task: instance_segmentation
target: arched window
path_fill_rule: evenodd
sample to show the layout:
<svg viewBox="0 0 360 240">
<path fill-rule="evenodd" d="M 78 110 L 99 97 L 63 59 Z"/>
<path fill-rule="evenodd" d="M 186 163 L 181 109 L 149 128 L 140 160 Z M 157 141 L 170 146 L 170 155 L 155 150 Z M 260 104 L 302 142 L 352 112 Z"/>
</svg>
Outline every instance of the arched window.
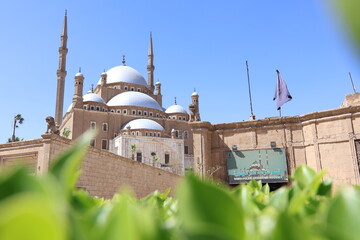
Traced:
<svg viewBox="0 0 360 240">
<path fill-rule="evenodd" d="M 188 137 L 188 131 L 186 129 L 184 132 L 184 139 L 187 139 Z"/>
<path fill-rule="evenodd" d="M 136 156 L 136 160 L 139 162 L 142 162 L 142 153 L 141 152 L 137 152 Z"/>
<path fill-rule="evenodd" d="M 108 123 L 103 123 L 102 128 L 103 131 L 108 131 Z"/>
<path fill-rule="evenodd" d="M 101 149 L 106 150 L 108 149 L 108 140 L 106 139 L 102 139 L 101 145 Z"/>
<path fill-rule="evenodd" d="M 165 164 L 169 164 L 170 160 L 170 154 L 166 153 L 165 154 Z"/>
</svg>

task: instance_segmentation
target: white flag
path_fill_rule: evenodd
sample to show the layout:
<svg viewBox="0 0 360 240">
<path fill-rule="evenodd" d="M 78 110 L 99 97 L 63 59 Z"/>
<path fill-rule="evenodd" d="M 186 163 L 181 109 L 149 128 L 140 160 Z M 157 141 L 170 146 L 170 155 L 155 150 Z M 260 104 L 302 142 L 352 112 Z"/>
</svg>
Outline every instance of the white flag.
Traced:
<svg viewBox="0 0 360 240">
<path fill-rule="evenodd" d="M 277 69 L 277 81 L 276 86 L 274 99 L 273 100 L 277 99 L 277 110 L 280 110 L 281 106 L 292 99 L 292 97 L 289 91 L 288 90 L 286 83 L 282 78 L 279 71 Z"/>
</svg>

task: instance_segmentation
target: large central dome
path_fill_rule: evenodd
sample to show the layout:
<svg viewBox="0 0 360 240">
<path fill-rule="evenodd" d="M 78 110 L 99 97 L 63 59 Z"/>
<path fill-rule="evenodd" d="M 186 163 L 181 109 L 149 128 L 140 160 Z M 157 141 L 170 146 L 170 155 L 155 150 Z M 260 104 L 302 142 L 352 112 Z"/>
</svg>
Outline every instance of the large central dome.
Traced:
<svg viewBox="0 0 360 240">
<path fill-rule="evenodd" d="M 107 105 L 110 106 L 134 106 L 148 108 L 156 109 L 162 111 L 163 111 L 157 101 L 156 101 L 151 97 L 143 93 L 139 92 L 130 91 L 128 92 L 124 92 L 117 95 L 108 101 Z"/>
<path fill-rule="evenodd" d="M 147 84 L 143 76 L 136 70 L 128 66 L 122 65 L 121 66 L 117 66 L 110 69 L 106 72 L 107 76 L 107 83 L 111 83 L 124 82 L 130 83 L 147 86 Z M 98 83 L 99 86 L 101 83 L 101 78 Z"/>
</svg>

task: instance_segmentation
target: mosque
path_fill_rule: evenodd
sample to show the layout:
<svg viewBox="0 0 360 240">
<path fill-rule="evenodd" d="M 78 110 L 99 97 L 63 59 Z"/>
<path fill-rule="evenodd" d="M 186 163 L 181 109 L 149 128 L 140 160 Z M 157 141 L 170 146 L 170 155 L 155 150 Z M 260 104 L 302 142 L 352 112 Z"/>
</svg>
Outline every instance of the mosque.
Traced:
<svg viewBox="0 0 360 240">
<path fill-rule="evenodd" d="M 57 72 L 57 91 L 55 117 L 55 122 L 59 127 L 60 133 L 67 132 L 70 139 L 75 139 L 90 128 L 98 130 L 98 135 L 91 142 L 91 146 L 100 149 L 109 151 L 122 156 L 135 159 L 140 162 L 156 164 L 183 175 L 185 168 L 191 168 L 193 163 L 193 147 L 191 128 L 188 121 L 200 121 L 199 106 L 199 95 L 195 92 L 191 95 L 190 114 L 181 106 L 177 104 L 175 98 L 175 104 L 166 108 L 162 104 L 162 91 L 160 82 L 154 83 L 154 58 L 152 37 L 150 33 L 147 70 L 147 80 L 135 69 L 126 65 L 125 56 L 123 56 L 122 65 L 116 66 L 102 73 L 96 87 L 91 91 L 83 95 L 84 75 L 80 72 L 74 76 L 74 93 L 71 104 L 63 117 L 64 88 L 66 73 L 67 37 L 67 17 L 65 14 L 61 38 L 61 45 L 59 49 L 59 68 Z"/>
<path fill-rule="evenodd" d="M 84 159 L 77 187 L 87 190 L 91 195 L 109 198 L 122 186 L 131 186 L 138 197 L 145 196 L 155 190 L 163 191 L 168 188 L 174 188 L 186 171 L 192 169 L 196 174 L 217 179 L 229 185 L 236 185 L 253 179 L 268 183 L 271 189 L 289 183 L 296 167 L 302 164 L 308 165 L 316 171 L 327 170 L 324 179 L 332 178 L 337 186 L 348 184 L 360 184 L 360 93 L 356 92 L 347 95 L 340 107 L 296 116 L 257 118 L 251 115 L 249 121 L 214 124 L 200 119 L 199 96 L 195 90 L 190 97 L 188 111 L 175 102 L 172 106 L 163 107 L 161 82 L 154 83 L 154 58 L 152 36 L 150 35 L 147 63 L 147 80 L 136 70 L 127 65 L 124 56 L 121 64 L 101 73 L 96 87 L 84 95 L 83 88 L 85 77 L 80 71 L 74 76 L 74 90 L 72 102 L 63 116 L 64 90 L 66 73 L 67 37 L 67 17 L 65 13 L 59 52 L 59 66 L 57 72 L 57 85 L 55 119 L 60 131 L 60 136 L 55 134 L 43 134 L 37 139 L 0 144 L 0 169 L 19 164 L 24 163 L 36 174 L 46 173 L 56 156 L 72 145 L 74 140 L 89 129 L 97 129 L 98 135 L 90 141 L 90 147 Z"/>
</svg>

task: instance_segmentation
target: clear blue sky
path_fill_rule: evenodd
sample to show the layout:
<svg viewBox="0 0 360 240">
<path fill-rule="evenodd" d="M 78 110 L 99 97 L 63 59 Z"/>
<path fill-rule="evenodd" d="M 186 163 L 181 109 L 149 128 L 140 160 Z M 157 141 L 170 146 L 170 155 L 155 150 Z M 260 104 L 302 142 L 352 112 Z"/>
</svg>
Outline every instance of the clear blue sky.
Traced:
<svg viewBox="0 0 360 240">
<path fill-rule="evenodd" d="M 64 10 L 68 9 L 68 39 L 67 72 L 64 111 L 69 107 L 73 93 L 73 78 L 80 66 L 85 77 L 84 92 L 90 89 L 92 84 L 96 84 L 102 71 L 121 64 L 122 54 L 126 55 L 126 64 L 136 69 L 146 78 L 146 70 L 149 33 L 153 33 L 155 60 L 155 79 L 162 83 L 163 102 L 164 108 L 172 105 L 176 96 L 178 104 L 187 109 L 194 87 L 200 95 L 200 108 L 202 120 L 218 123 L 248 120 L 250 116 L 245 61 L 249 61 L 254 113 L 260 119 L 267 117 L 278 116 L 273 98 L 276 80 L 275 69 L 279 69 L 293 97 L 292 101 L 285 104 L 282 111 L 284 116 L 298 115 L 339 107 L 347 93 L 352 93 L 348 72 L 352 72 L 353 79 L 360 89 L 359 60 L 332 8 L 324 3 L 331 1 L 297 0 L 258 1 L 248 0 L 208 1 L 202 0 L 156 0 L 50 1 L 5 0 L 0 3 L 1 12 L 0 19 L 1 36 L 0 41 L 1 103 L 0 124 L 0 142 L 5 142 L 12 134 L 13 116 L 20 112 L 26 120 L 17 130 L 17 137 L 28 139 L 38 138 L 46 130 L 45 117 L 49 115 L 55 116 L 56 72 L 58 65 L 58 53 Z"/>
</svg>

